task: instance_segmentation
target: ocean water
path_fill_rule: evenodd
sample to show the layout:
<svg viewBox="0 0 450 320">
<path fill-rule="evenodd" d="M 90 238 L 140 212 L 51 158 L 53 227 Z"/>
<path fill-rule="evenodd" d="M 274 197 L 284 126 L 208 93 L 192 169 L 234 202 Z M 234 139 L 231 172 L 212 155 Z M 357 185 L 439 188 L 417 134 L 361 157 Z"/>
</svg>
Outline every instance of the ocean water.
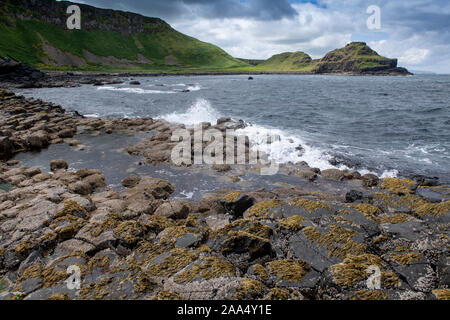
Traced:
<svg viewBox="0 0 450 320">
<path fill-rule="evenodd" d="M 124 79 L 124 84 L 99 87 L 88 85 L 77 88 L 51 88 L 18 90 L 20 94 L 58 103 L 69 110 L 76 110 L 88 117 L 136 117 L 147 116 L 185 124 L 191 126 L 200 122 L 214 122 L 220 117 L 225 116 L 244 120 L 249 126 L 241 131 L 255 141 L 264 133 L 278 134 L 282 141 L 272 146 L 272 151 L 281 162 L 293 162 L 306 161 L 310 166 L 324 169 L 337 167 L 356 169 L 363 173 L 372 172 L 384 177 L 393 176 L 407 177 L 418 174 L 439 177 L 441 183 L 450 183 L 450 76 L 420 75 L 409 77 L 312 76 L 304 75 L 260 75 L 249 81 L 247 76 L 176 76 L 139 78 L 140 86 L 128 85 L 130 79 Z M 306 151 L 302 155 L 296 149 L 300 143 Z"/>
</svg>

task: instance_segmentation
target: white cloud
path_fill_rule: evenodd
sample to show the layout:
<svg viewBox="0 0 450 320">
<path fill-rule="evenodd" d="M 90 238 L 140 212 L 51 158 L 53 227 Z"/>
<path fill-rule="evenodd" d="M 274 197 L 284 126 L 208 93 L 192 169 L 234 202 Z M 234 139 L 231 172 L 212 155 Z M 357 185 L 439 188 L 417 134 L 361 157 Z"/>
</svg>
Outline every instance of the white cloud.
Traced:
<svg viewBox="0 0 450 320">
<path fill-rule="evenodd" d="M 327 8 L 321 8 L 311 4 L 293 4 L 292 6 L 299 14 L 295 17 L 268 21 L 240 18 L 228 18 L 222 19 L 194 16 L 179 17 L 171 22 L 174 27 L 184 33 L 219 46 L 235 57 L 266 59 L 275 54 L 288 51 L 303 51 L 318 59 L 329 51 L 343 46 L 350 42 L 353 35 L 363 34 L 368 44 L 382 55 L 399 59 L 399 65 L 409 68 L 434 71 L 441 73 L 450 73 L 450 43 L 445 40 L 450 38 L 450 30 L 440 29 L 440 24 L 432 21 L 434 16 L 428 17 L 423 14 L 447 14 L 450 9 L 448 4 L 440 7 L 431 0 L 411 0 L 414 2 L 389 2 L 382 6 L 382 32 L 387 35 L 387 39 L 375 41 L 377 33 L 367 29 L 366 21 L 369 16 L 366 11 L 370 1 L 358 0 L 334 1 L 326 0 Z"/>
</svg>

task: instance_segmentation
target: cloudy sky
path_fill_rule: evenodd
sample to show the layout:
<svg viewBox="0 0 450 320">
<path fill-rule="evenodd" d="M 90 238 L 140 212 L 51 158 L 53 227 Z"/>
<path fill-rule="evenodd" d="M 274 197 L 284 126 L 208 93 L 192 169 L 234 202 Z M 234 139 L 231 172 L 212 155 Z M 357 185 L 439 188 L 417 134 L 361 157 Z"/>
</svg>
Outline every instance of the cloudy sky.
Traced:
<svg viewBox="0 0 450 320">
<path fill-rule="evenodd" d="M 450 1 L 445 0 L 265 0 L 74 0 L 75 2 L 84 3 L 100 7 L 136 12 L 148 16 L 162 18 L 179 31 L 202 40 L 219 46 L 235 57 L 262 59 L 266 59 L 275 54 L 288 51 L 303 51 L 308 53 L 314 58 L 320 58 L 328 51 L 343 46 L 351 41 L 364 41 L 381 54 L 393 58 L 399 58 L 399 64 L 413 70 L 423 70 L 450 74 Z M 371 15 L 366 12 L 370 5 L 377 5 L 381 10 L 381 29 L 368 29 L 367 21 Z"/>
</svg>

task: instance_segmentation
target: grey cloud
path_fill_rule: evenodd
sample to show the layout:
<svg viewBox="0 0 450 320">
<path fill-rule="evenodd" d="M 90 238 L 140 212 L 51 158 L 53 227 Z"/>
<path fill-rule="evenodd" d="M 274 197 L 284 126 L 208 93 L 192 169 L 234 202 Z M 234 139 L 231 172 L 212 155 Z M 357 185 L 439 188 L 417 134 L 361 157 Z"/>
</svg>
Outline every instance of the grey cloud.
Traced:
<svg viewBox="0 0 450 320">
<path fill-rule="evenodd" d="M 297 13 L 292 7 L 288 0 L 248 0 L 244 1 L 234 0 L 135 0 L 83 0 L 82 2 L 87 4 L 104 8 L 110 8 L 137 12 L 148 16 L 157 17 L 170 20 L 181 18 L 185 15 L 189 15 L 193 13 L 198 17 L 215 18 L 249 18 L 261 20 L 277 20 L 283 18 L 295 17 Z"/>
</svg>

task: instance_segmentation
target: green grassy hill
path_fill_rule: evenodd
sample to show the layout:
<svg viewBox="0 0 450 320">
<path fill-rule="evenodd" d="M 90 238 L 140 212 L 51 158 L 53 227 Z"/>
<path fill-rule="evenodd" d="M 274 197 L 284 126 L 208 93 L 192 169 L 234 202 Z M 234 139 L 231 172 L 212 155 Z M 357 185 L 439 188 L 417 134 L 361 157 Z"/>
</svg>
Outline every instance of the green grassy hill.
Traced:
<svg viewBox="0 0 450 320">
<path fill-rule="evenodd" d="M 36 5 L 31 1 L 21 0 L 3 0 L 0 4 L 0 56 L 9 58 L 44 69 L 112 70 L 130 70 L 171 71 L 190 69 L 219 69 L 248 66 L 248 64 L 232 57 L 220 48 L 185 35 L 175 30 L 162 20 L 155 18 L 148 18 L 129 13 L 99 9 L 80 4 L 82 15 L 82 30 L 68 30 L 65 26 L 66 16 L 65 11 L 70 3 L 45 0 Z M 130 28 L 130 20 L 134 22 Z"/>
<path fill-rule="evenodd" d="M 406 69 L 401 68 L 397 68 L 397 60 L 383 57 L 373 50 L 363 42 L 353 42 L 342 48 L 334 50 L 326 54 L 322 59 L 314 60 L 308 55 L 302 52 L 289 52 L 275 55 L 264 62 L 250 68 L 246 67 L 239 70 L 266 72 L 293 72 L 318 74 L 329 73 L 352 73 L 356 74 L 373 73 L 408 73 Z"/>
<path fill-rule="evenodd" d="M 256 66 L 256 69 L 263 71 L 311 71 L 313 64 L 312 60 L 310 56 L 302 52 L 296 52 L 292 53 L 288 52 L 272 56 L 271 58 L 260 64 Z"/>
</svg>

